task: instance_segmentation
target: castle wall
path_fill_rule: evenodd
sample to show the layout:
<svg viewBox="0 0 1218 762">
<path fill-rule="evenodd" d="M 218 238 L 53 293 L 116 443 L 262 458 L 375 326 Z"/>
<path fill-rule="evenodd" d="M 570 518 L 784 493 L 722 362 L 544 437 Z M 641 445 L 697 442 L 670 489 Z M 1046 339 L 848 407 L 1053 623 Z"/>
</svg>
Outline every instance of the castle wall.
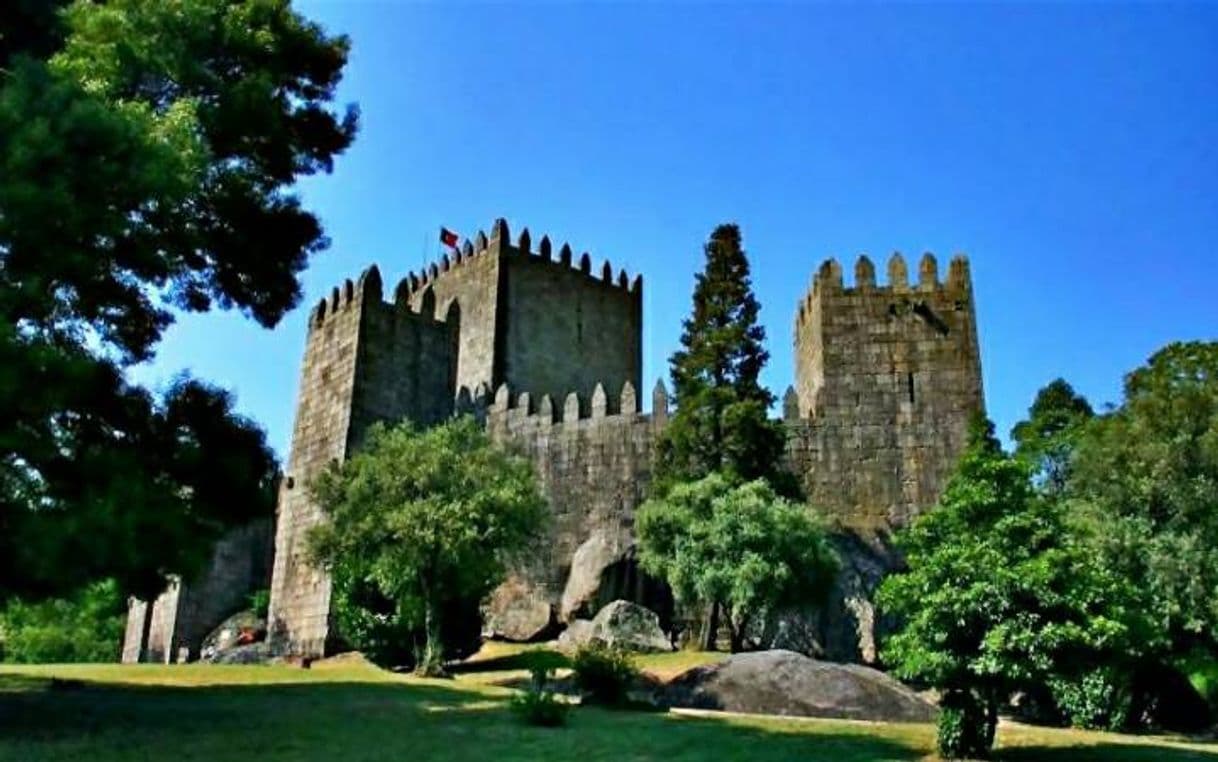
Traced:
<svg viewBox="0 0 1218 762">
<path fill-rule="evenodd" d="M 590 398 L 583 404 L 575 393 L 566 396 L 560 408 L 547 396 L 536 402 L 527 393 L 513 398 L 503 386 L 487 412 L 487 432 L 495 440 L 516 448 L 533 462 L 553 516 L 548 535 L 540 539 L 527 567 L 516 570 L 535 584 L 555 607 L 559 604 L 576 549 L 595 533 L 620 547 L 631 544 L 634 510 L 643 501 L 650 483 L 652 447 L 657 426 L 655 417 L 638 413 L 637 396 L 628 382 L 611 406 L 621 412 L 610 414 L 609 398 L 598 384 Z"/>
<path fill-rule="evenodd" d="M 149 634 L 150 660 L 155 661 L 177 661 L 185 653 L 189 659 L 198 658 L 203 639 L 221 621 L 232 614 L 247 607 L 249 593 L 267 587 L 270 581 L 274 534 L 271 520 L 267 518 L 230 530 L 216 545 L 208 564 L 200 575 L 188 583 L 174 582 L 154 603 L 153 620 Z M 122 662 L 138 662 L 147 603 L 133 599 L 129 603 L 122 655 Z"/>
<path fill-rule="evenodd" d="M 149 624 L 146 661 L 150 663 L 171 663 L 175 660 L 172 638 L 178 614 L 180 583 L 175 578 L 152 603 L 152 618 Z M 139 663 L 140 652 L 148 603 L 133 598 L 128 600 L 128 617 L 121 656 L 122 663 Z"/>
<path fill-rule="evenodd" d="M 854 287 L 844 287 L 839 266 L 833 260 L 823 265 L 796 318 L 797 410 L 788 409 L 789 425 L 788 456 L 811 501 L 830 510 L 845 527 L 880 532 L 907 524 L 916 513 L 932 506 L 965 443 L 970 416 L 983 410 L 979 352 L 967 262 L 962 257 L 952 261 L 947 282 L 939 283 L 935 259 L 929 254 L 922 258 L 917 285 L 908 285 L 904 260 L 896 254 L 889 265 L 889 285 L 875 286 L 874 268 L 865 257 L 858 262 Z"/>
<path fill-rule="evenodd" d="M 335 289 L 329 300 L 323 300 L 310 315 L 289 462 L 280 488 L 268 628 L 268 636 L 274 648 L 322 652 L 329 633 L 330 584 L 324 573 L 306 563 L 306 538 L 308 530 L 322 520 L 322 514 L 309 497 L 307 483 L 333 461 L 341 461 L 346 455 L 356 376 L 356 362 L 363 302 L 355 299 L 353 289 Z"/>
<path fill-rule="evenodd" d="M 628 381 L 637 389 L 641 383 L 642 281 L 638 276 L 631 285 L 624 271 L 615 274 L 607 261 L 593 272 L 590 257 L 582 254 L 577 270 L 570 263 L 570 249 L 564 246 L 557 262 L 508 246 L 501 266 L 506 269 L 504 301 L 503 379 L 513 388 L 527 390 L 537 396 L 548 393 L 556 401 L 575 391 L 587 405 L 598 382 L 615 391 Z"/>
<path fill-rule="evenodd" d="M 383 303 L 380 274 L 374 267 L 362 275 L 357 286 L 348 281 L 311 313 L 289 466 L 280 492 L 269 626 L 272 647 L 280 651 L 312 655 L 323 654 L 331 637 L 329 575 L 307 562 L 307 533 L 324 518 L 308 493 L 308 483 L 330 463 L 345 460 L 371 424 L 380 420 L 396 421 L 407 417 L 425 424 L 441 419 L 452 411 L 455 336 L 452 328 L 432 315 L 411 312 L 405 299 L 393 305 Z M 435 308 L 429 301 L 419 307 Z"/>
<path fill-rule="evenodd" d="M 419 278 L 410 273 L 395 289 L 396 302 L 408 302 L 412 311 L 449 316 L 455 303 L 460 317 L 459 345 L 455 382 L 449 389 L 450 399 L 457 386 L 474 390 L 480 385 L 489 389 L 499 382 L 495 373 L 497 310 L 499 299 L 501 271 L 499 259 L 500 241 L 497 237 L 489 241 L 480 233 L 477 238 L 477 249 L 468 243 L 457 259 L 445 255 L 439 263 L 430 265 Z"/>
</svg>

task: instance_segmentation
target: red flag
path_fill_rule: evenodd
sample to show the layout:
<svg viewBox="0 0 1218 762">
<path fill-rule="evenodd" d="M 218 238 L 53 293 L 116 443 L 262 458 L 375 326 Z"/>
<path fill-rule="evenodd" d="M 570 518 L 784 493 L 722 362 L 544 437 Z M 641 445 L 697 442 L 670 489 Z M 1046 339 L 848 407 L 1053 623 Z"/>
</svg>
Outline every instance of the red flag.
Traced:
<svg viewBox="0 0 1218 762">
<path fill-rule="evenodd" d="M 456 249 L 458 245 L 459 237 L 455 232 L 451 231 L 444 227 L 440 227 L 440 242 L 450 247 Z"/>
</svg>

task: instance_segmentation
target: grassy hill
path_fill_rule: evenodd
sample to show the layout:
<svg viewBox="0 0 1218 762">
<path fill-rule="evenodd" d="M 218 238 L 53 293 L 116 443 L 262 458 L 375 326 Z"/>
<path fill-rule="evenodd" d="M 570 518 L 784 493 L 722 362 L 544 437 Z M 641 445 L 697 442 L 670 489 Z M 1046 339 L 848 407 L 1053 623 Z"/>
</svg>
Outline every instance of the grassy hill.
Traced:
<svg viewBox="0 0 1218 762">
<path fill-rule="evenodd" d="M 285 761 L 464 760 L 568 760 L 576 762 L 635 760 L 791 760 L 846 762 L 934 759 L 932 726 L 713 715 L 706 713 L 638 713 L 579 708 L 566 728 L 544 729 L 520 726 L 505 707 L 512 690 L 493 684 L 516 674 L 515 651 L 492 651 L 454 680 L 423 680 L 378 670 L 355 658 L 321 662 L 309 670 L 288 667 L 75 665 L 24 667 L 0 665 L 0 760 L 28 762 L 124 762 L 149 759 Z M 1171 739 L 1082 732 L 1004 724 L 999 730 L 998 759 L 1069 762 L 1153 760 L 1167 762 L 1214 759 L 1218 748 Z M 674 654 L 644 659 L 644 667 L 664 678 L 715 655 Z"/>
</svg>

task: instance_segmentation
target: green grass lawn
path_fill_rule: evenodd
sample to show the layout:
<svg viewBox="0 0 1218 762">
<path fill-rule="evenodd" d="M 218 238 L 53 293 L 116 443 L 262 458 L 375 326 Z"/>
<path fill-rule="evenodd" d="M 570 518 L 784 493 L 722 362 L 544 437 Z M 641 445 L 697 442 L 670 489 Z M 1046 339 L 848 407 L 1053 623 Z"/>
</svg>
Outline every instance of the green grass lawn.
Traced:
<svg viewBox="0 0 1218 762">
<path fill-rule="evenodd" d="M 423 680 L 380 671 L 354 658 L 323 662 L 308 670 L 289 667 L 72 665 L 25 667 L 0 665 L 0 760 L 30 762 L 164 760 L 349 761 L 398 760 L 559 760 L 577 762 L 652 760 L 821 760 L 837 762 L 932 759 L 932 726 L 664 713 L 619 712 L 580 707 L 565 728 L 547 729 L 520 726 L 505 706 L 511 691 L 493 683 L 522 673 L 520 648 L 485 652 L 454 680 Z M 1073 762 L 1144 760 L 1175 762 L 1215 758 L 1205 745 L 1164 738 L 1139 737 L 1004 725 L 1000 729 L 998 759 Z M 718 657 L 700 654 L 673 654 L 643 659 L 643 666 L 660 677 Z"/>
</svg>

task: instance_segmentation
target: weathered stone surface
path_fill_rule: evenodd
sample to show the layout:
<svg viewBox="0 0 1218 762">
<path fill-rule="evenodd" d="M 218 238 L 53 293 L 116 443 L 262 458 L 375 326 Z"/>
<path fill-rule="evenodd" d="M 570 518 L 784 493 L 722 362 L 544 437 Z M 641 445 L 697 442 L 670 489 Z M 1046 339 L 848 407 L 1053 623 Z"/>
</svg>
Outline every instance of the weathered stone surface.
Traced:
<svg viewBox="0 0 1218 762">
<path fill-rule="evenodd" d="M 596 531 L 576 549 L 571 561 L 571 568 L 562 597 L 559 612 L 559 620 L 568 623 L 573 617 L 592 614 L 587 607 L 595 605 L 602 586 L 602 576 L 612 565 L 625 559 L 626 555 L 620 542 L 612 540 L 603 531 Z"/>
<path fill-rule="evenodd" d="M 642 602 L 668 620 L 664 589 L 638 572 L 630 553 L 635 509 L 648 494 L 656 437 L 668 419 L 666 394 L 656 393 L 651 414 L 637 412 L 642 340 L 642 279 L 607 279 L 572 266 L 571 247 L 563 245 L 557 260 L 513 246 L 499 222 L 448 266 L 406 277 L 385 303 L 376 270 L 335 290 L 310 315 L 291 456 L 279 507 L 270 625 L 272 642 L 282 652 L 320 655 L 332 641 L 329 578 L 305 562 L 305 535 L 322 517 L 309 498 L 306 484 L 320 469 L 351 454 L 372 422 L 408 418 L 427 426 L 458 409 L 480 416 L 492 437 L 515 447 L 533 461 L 552 512 L 551 529 L 516 572 L 520 587 L 492 611 L 497 631 L 515 628 L 501 623 L 504 612 L 530 631 L 541 618 L 543 600 L 565 620 L 586 616 L 609 596 Z M 794 392 L 785 399 L 786 462 L 802 483 L 811 503 L 826 512 L 835 527 L 878 539 L 933 505 L 965 441 L 968 420 L 983 404 L 972 288 L 966 260 L 955 258 L 942 282 L 933 258 L 924 257 L 912 285 L 903 258 L 888 262 L 889 283 L 877 285 L 870 259 L 853 268 L 858 282 L 847 285 L 837 262 L 825 263 L 796 314 Z M 845 658 L 874 659 L 876 616 L 869 602 L 876 575 L 870 561 L 848 564 L 831 607 L 811 618 L 821 637 L 809 639 L 810 627 L 788 627 L 778 641 Z M 503 388 L 502 398 L 493 400 L 488 390 Z"/>
<path fill-rule="evenodd" d="M 543 592 L 514 576 L 494 591 L 484 610 L 484 633 L 490 637 L 519 642 L 525 642 L 546 639 L 556 630 L 556 623 L 552 604 Z"/>
<path fill-rule="evenodd" d="M 225 620 L 203 639 L 199 657 L 206 661 L 213 661 L 218 654 L 236 647 L 248 645 L 265 640 L 266 632 L 266 621 L 251 611 L 241 611 L 229 617 Z"/>
<path fill-rule="evenodd" d="M 636 652 L 665 652 L 673 650 L 671 642 L 660 627 L 658 616 L 654 612 L 628 601 L 620 600 L 613 602 L 601 609 L 593 620 L 574 620 L 559 638 L 559 646 L 565 650 L 573 650 L 586 643 L 597 642 L 608 646 Z"/>
<path fill-rule="evenodd" d="M 246 604 L 249 593 L 269 587 L 274 537 L 273 523 L 267 517 L 232 530 L 216 543 L 208 566 L 194 579 L 187 582 L 176 580 L 155 600 L 148 635 L 148 660 L 156 662 L 183 661 L 199 658 L 205 637 L 227 615 Z M 139 660 L 147 608 L 144 602 L 133 599 L 129 604 L 121 661 L 131 663 Z"/>
<path fill-rule="evenodd" d="M 879 617 L 872 602 L 875 591 L 884 576 L 898 565 L 897 552 L 877 541 L 869 542 L 857 534 L 847 531 L 838 531 L 831 538 L 842 565 L 825 604 L 818 607 L 788 609 L 768 618 L 756 644 L 762 648 L 790 650 L 831 661 L 875 664 L 878 657 L 878 642 L 889 623 Z"/>
<path fill-rule="evenodd" d="M 260 642 L 247 645 L 237 646 L 217 652 L 209 661 L 215 664 L 258 664 L 267 663 L 272 656 L 266 642 Z"/>
<path fill-rule="evenodd" d="M 592 621 L 587 619 L 575 619 L 567 623 L 566 628 L 560 633 L 557 643 L 559 649 L 566 652 L 573 652 L 581 646 L 591 641 L 594 630 Z"/>
<path fill-rule="evenodd" d="M 694 668 L 680 675 L 660 691 L 660 702 L 668 706 L 713 709 L 749 713 L 895 722 L 928 722 L 936 719 L 936 708 L 907 687 L 881 672 L 864 666 L 819 661 L 791 651 L 773 650 L 735 655 L 720 663 Z"/>
</svg>

